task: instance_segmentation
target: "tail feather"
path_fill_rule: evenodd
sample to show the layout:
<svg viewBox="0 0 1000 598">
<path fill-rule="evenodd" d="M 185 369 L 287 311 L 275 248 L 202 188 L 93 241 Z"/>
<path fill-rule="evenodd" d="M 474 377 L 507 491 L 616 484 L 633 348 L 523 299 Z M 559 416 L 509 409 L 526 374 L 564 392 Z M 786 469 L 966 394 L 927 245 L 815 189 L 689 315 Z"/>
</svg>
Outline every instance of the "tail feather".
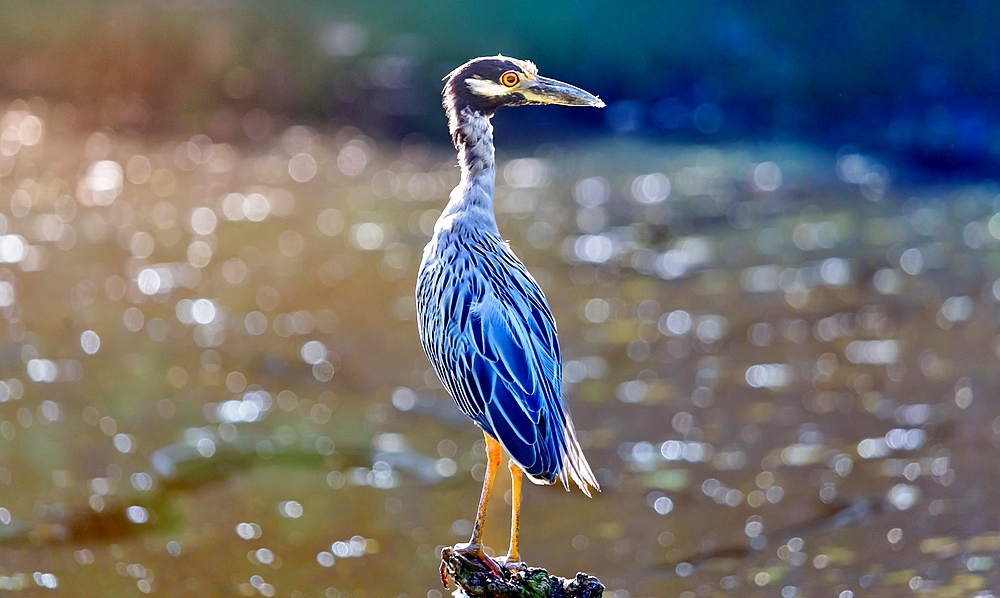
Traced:
<svg viewBox="0 0 1000 598">
<path fill-rule="evenodd" d="M 599 485 L 578 441 L 570 414 L 566 406 L 562 405 L 562 417 L 558 426 L 549 430 L 548 438 L 544 442 L 518 445 L 516 436 L 503 426 L 508 422 L 500 416 L 479 423 L 492 435 L 497 438 L 526 475 L 529 481 L 537 485 L 552 485 L 560 481 L 568 492 L 572 481 L 588 497 L 592 496 L 591 489 L 601 490 Z M 492 422 L 492 426 L 483 425 Z"/>
<path fill-rule="evenodd" d="M 572 423 L 567 414 L 567 424 L 564 430 L 564 438 L 565 444 L 559 450 L 558 464 L 559 469 L 549 476 L 534 475 L 525 471 L 528 480 L 537 485 L 550 485 L 561 481 L 566 490 L 570 491 L 570 482 L 574 483 L 587 497 L 592 497 L 591 488 L 602 491 L 577 439 Z"/>
<path fill-rule="evenodd" d="M 584 454 L 579 442 L 576 438 L 576 431 L 573 425 L 573 421 L 564 405 L 563 410 L 565 425 L 562 430 L 562 438 L 556 441 L 558 456 L 556 460 L 558 469 L 552 473 L 551 477 L 536 476 L 527 472 L 528 481 L 534 484 L 549 485 L 561 480 L 564 487 L 568 493 L 571 480 L 586 496 L 591 497 L 590 489 L 592 488 L 600 492 L 601 488 Z"/>
<path fill-rule="evenodd" d="M 566 445 L 561 460 L 563 467 L 559 474 L 567 491 L 569 490 L 569 483 L 571 479 L 587 497 L 591 497 L 591 487 L 599 492 L 601 489 L 582 450 L 577 439 L 574 427 L 568 413 L 566 413 Z"/>
</svg>

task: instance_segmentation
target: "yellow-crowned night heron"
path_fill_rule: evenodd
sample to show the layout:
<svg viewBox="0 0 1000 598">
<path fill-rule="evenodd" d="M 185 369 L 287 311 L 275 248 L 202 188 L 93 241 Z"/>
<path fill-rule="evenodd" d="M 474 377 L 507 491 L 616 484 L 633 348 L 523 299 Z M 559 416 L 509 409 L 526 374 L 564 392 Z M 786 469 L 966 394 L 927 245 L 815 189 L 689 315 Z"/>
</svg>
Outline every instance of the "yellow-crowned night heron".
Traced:
<svg viewBox="0 0 1000 598">
<path fill-rule="evenodd" d="M 432 238 L 424 250 L 416 287 L 418 326 L 426 355 L 460 409 L 485 432 L 487 469 L 471 541 L 462 550 L 483 557 L 482 532 L 492 485 L 501 460 L 501 447 L 510 455 L 509 466 L 512 478 L 512 515 L 510 549 L 505 563 L 519 562 L 518 531 L 522 470 L 534 484 L 552 484 L 561 480 L 567 491 L 571 480 L 586 494 L 599 486 L 577 441 L 572 421 L 561 395 L 562 368 L 556 323 L 542 290 L 502 238 L 493 211 L 495 171 L 491 118 L 497 107 L 539 104 L 604 107 L 602 100 L 572 85 L 539 76 L 534 63 L 501 56 L 473 59 L 448 74 L 442 97 L 461 170 L 461 180 L 436 224 Z"/>
</svg>

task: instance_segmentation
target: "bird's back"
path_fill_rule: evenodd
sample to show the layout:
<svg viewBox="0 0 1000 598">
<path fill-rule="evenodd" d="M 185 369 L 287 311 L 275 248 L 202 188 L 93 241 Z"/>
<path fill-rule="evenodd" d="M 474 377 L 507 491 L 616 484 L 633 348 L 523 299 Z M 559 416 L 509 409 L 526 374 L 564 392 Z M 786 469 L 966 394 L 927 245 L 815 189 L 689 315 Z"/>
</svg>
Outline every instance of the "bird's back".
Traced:
<svg viewBox="0 0 1000 598">
<path fill-rule="evenodd" d="M 417 280 L 417 310 L 422 344 L 430 362 L 461 410 L 501 444 L 535 483 L 574 482 L 589 494 L 588 485 L 598 486 L 578 444 L 570 417 L 561 397 L 561 358 L 555 322 L 542 290 L 495 230 L 476 221 L 475 215 L 461 212 L 442 217 L 424 254 Z"/>
</svg>

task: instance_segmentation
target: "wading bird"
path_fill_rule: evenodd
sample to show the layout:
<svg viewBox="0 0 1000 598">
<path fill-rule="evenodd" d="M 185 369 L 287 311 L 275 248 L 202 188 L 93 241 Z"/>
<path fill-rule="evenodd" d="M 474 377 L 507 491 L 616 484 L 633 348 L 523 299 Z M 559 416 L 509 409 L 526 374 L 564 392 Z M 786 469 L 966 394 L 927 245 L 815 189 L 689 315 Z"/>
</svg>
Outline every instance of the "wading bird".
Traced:
<svg viewBox="0 0 1000 598">
<path fill-rule="evenodd" d="M 423 254 L 416 285 L 418 323 L 422 346 L 435 371 L 461 410 L 484 431 L 488 464 L 471 540 L 461 551 L 484 558 L 482 533 L 492 486 L 505 448 L 512 479 L 511 547 L 504 562 L 509 566 L 519 562 L 518 535 L 522 471 L 535 484 L 574 483 L 589 497 L 591 487 L 600 489 L 578 442 L 569 413 L 561 396 L 562 366 L 555 320 L 542 290 L 501 237 L 493 209 L 495 170 L 491 117 L 498 107 L 545 104 L 603 107 L 605 103 L 582 89 L 538 75 L 534 63 L 501 56 L 472 59 L 446 76 L 443 102 L 461 170 L 461 182 L 452 192 Z"/>
</svg>

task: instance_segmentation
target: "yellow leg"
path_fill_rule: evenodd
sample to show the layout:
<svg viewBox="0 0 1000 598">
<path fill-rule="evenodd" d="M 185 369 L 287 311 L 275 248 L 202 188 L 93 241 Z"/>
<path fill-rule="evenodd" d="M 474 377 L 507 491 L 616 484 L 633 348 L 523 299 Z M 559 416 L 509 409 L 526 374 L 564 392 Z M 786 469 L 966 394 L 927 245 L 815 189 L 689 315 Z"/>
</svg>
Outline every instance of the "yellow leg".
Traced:
<svg viewBox="0 0 1000 598">
<path fill-rule="evenodd" d="M 501 445 L 488 434 L 483 433 L 486 441 L 487 463 L 487 469 L 472 535 L 469 548 L 482 552 L 482 535 L 486 517 L 488 505 L 493 485 L 501 459 L 502 449 Z"/>
<path fill-rule="evenodd" d="M 521 468 L 511 459 L 508 464 L 511 475 L 512 483 L 512 505 L 511 528 L 510 545 L 506 562 L 510 564 L 519 562 L 519 518 L 521 502 L 521 494 L 522 472 Z"/>
<path fill-rule="evenodd" d="M 503 577 L 498 564 L 484 552 L 482 538 L 488 506 L 494 481 L 500 464 L 502 453 L 502 445 L 484 432 L 486 442 L 487 462 L 487 469 L 472 535 L 468 546 L 456 545 L 451 551 L 460 555 L 467 555 L 473 557 L 489 568 L 496 577 Z M 445 588 L 449 588 L 448 577 L 448 560 L 443 557 L 440 569 L 441 580 Z"/>
</svg>

